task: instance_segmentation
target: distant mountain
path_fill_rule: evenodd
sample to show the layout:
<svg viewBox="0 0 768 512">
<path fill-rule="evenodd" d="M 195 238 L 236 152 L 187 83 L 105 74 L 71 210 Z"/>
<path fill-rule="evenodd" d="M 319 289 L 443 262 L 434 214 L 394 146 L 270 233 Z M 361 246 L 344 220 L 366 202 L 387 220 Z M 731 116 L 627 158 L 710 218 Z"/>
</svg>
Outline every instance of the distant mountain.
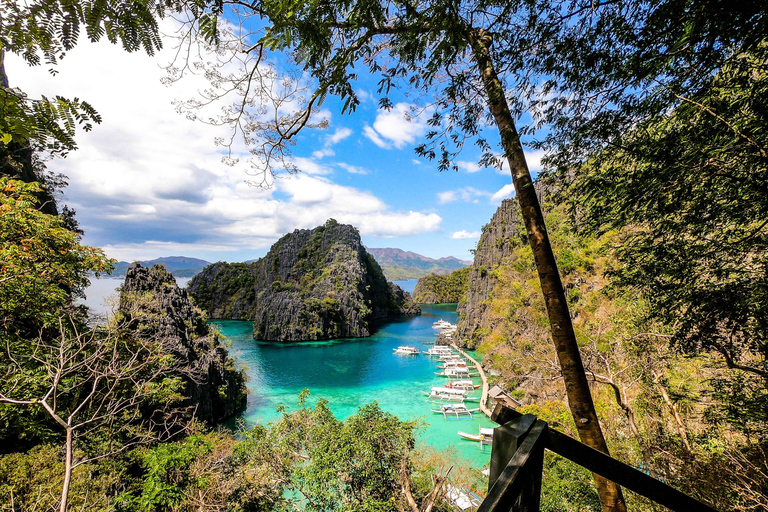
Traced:
<svg viewBox="0 0 768 512">
<path fill-rule="evenodd" d="M 155 264 L 163 265 L 166 269 L 176 277 L 191 277 L 199 273 L 202 269 L 211 264 L 210 262 L 203 260 L 194 258 L 179 256 L 173 256 L 169 257 L 163 257 L 151 260 L 139 261 L 142 266 L 151 268 Z M 131 263 L 122 261 L 116 265 L 112 275 L 117 277 L 124 276 Z"/>
<path fill-rule="evenodd" d="M 445 257 L 438 259 L 430 258 L 416 253 L 395 248 L 366 248 L 369 253 L 373 255 L 383 270 L 386 277 L 391 280 L 398 280 L 417 279 L 431 273 L 442 274 L 447 274 L 470 265 L 473 262 L 460 260 L 454 257 Z"/>
</svg>

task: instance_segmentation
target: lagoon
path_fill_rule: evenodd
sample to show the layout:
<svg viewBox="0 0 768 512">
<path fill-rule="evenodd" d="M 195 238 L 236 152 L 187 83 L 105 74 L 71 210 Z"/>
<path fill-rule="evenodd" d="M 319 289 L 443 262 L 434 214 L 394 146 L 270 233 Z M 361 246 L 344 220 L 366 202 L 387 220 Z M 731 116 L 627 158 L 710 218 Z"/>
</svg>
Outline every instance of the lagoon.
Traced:
<svg viewBox="0 0 768 512">
<path fill-rule="evenodd" d="M 434 342 L 436 331 L 430 326 L 441 318 L 452 323 L 457 322 L 456 305 L 422 305 L 422 316 L 404 317 L 378 326 L 378 330 L 370 338 L 287 344 L 257 342 L 252 339 L 253 323 L 241 321 L 211 321 L 231 342 L 230 353 L 247 371 L 249 392 L 247 409 L 240 418 L 249 423 L 266 424 L 279 418 L 277 406 L 295 407 L 300 392 L 306 388 L 310 390 L 310 402 L 319 398 L 325 398 L 337 418 L 343 419 L 355 413 L 360 406 L 377 400 L 383 410 L 396 415 L 403 420 L 420 420 L 424 425 L 418 438 L 419 443 L 440 451 L 453 450 L 457 457 L 473 468 L 480 469 L 490 461 L 490 446 L 480 448 L 478 443 L 464 440 L 457 436 L 458 430 L 477 434 L 479 427 L 497 426 L 480 413 L 474 414 L 474 418 L 446 419 L 429 411 L 438 408 L 438 404 L 430 402 L 422 393 L 446 382 L 444 378 L 436 376 L 436 360 L 423 354 L 416 356 L 396 356 L 392 351 L 399 345 L 411 345 L 425 351 L 430 347 L 423 342 Z M 91 279 L 84 302 L 95 313 L 107 316 L 118 296 L 114 290 L 122 284 L 122 278 Z M 411 293 L 417 280 L 395 282 Z M 180 278 L 176 280 L 182 288 L 189 278 Z"/>
<path fill-rule="evenodd" d="M 239 321 L 211 321 L 231 342 L 230 353 L 247 368 L 249 393 L 247 409 L 242 417 L 247 424 L 272 422 L 280 418 L 277 406 L 295 407 L 299 393 L 306 388 L 311 392 L 310 399 L 325 398 L 337 418 L 343 419 L 355 413 L 360 406 L 376 401 L 382 409 L 404 420 L 419 420 L 424 424 L 417 441 L 440 451 L 454 450 L 458 462 L 480 470 L 490 460 L 490 446 L 480 448 L 479 443 L 458 438 L 458 430 L 477 434 L 479 427 L 497 426 L 478 411 L 473 418 L 447 419 L 430 411 L 440 405 L 429 401 L 421 392 L 428 392 L 432 386 L 442 386 L 447 380 L 435 375 L 437 360 L 423 354 L 412 356 L 392 354 L 397 345 L 410 345 L 426 351 L 429 347 L 424 341 L 434 341 L 436 332 L 431 324 L 441 318 L 456 323 L 456 305 L 422 305 L 422 316 L 406 317 L 380 325 L 378 330 L 369 338 L 333 341 L 284 344 L 259 342 L 252 340 L 252 323 Z M 467 402 L 469 408 L 477 407 L 475 402 Z M 479 396 L 479 389 L 471 395 Z"/>
</svg>

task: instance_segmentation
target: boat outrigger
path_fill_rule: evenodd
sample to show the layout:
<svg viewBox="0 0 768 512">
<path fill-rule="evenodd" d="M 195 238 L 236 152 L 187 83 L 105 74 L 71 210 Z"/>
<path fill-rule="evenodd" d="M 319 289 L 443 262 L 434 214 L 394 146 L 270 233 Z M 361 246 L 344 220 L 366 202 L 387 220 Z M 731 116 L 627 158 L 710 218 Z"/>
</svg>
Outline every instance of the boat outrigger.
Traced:
<svg viewBox="0 0 768 512">
<path fill-rule="evenodd" d="M 458 419 L 462 415 L 467 415 L 472 419 L 472 413 L 476 412 L 480 410 L 480 408 L 468 409 L 465 404 L 461 403 L 455 404 L 445 404 L 440 406 L 439 410 L 430 410 L 434 413 L 443 414 L 446 419 L 449 415 L 454 416 Z"/>
<path fill-rule="evenodd" d="M 400 346 L 393 350 L 395 354 L 408 355 L 418 355 L 420 352 L 417 348 L 408 346 Z"/>
</svg>

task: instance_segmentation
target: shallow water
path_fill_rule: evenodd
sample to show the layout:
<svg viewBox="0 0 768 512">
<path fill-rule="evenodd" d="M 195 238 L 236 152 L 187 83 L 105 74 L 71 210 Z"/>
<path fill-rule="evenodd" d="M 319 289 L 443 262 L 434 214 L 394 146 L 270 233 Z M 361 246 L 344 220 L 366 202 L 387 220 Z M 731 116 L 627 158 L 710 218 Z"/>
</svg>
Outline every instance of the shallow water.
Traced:
<svg viewBox="0 0 768 512">
<path fill-rule="evenodd" d="M 478 469 L 488 464 L 491 446 L 480 448 L 479 443 L 460 439 L 456 431 L 477 433 L 479 428 L 496 426 L 480 412 L 473 414 L 474 418 L 447 419 L 430 411 L 440 407 L 421 394 L 434 386 L 442 386 L 447 380 L 435 375 L 437 360 L 423 354 L 412 356 L 393 355 L 393 350 L 399 345 L 410 345 L 426 351 L 429 347 L 424 341 L 434 341 L 436 332 L 431 325 L 440 318 L 455 324 L 457 317 L 454 305 L 422 305 L 422 315 L 381 325 L 378 331 L 369 338 L 338 341 L 285 344 L 257 342 L 252 339 L 252 323 L 239 321 L 215 321 L 211 323 L 233 342 L 229 352 L 247 367 L 249 393 L 247 409 L 243 416 L 246 422 L 267 424 L 280 418 L 275 406 L 295 407 L 300 390 L 310 389 L 311 399 L 326 398 L 330 408 L 338 418 L 343 419 L 355 413 L 360 406 L 375 401 L 385 410 L 404 420 L 421 419 L 426 424 L 418 440 L 441 451 L 454 448 L 460 461 Z M 478 407 L 477 402 L 467 402 L 468 408 Z M 480 396 L 478 390 L 469 396 Z"/>
</svg>

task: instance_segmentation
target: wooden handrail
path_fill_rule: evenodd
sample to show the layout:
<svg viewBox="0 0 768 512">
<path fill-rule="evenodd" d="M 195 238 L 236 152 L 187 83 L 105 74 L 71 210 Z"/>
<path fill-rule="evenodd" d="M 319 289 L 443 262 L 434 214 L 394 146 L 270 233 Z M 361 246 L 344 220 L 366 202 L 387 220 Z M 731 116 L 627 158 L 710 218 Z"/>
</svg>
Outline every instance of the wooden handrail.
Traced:
<svg viewBox="0 0 768 512">
<path fill-rule="evenodd" d="M 715 509 L 638 470 L 549 427 L 545 422 L 538 420 L 533 423 L 530 415 L 523 415 L 502 404 L 497 404 L 491 418 L 502 426 L 495 428 L 489 493 L 477 512 L 508 512 L 515 503 L 515 511 L 538 511 L 542 467 L 538 467 L 539 460 L 543 464 L 543 452 L 545 448 L 587 469 L 676 512 L 717 512 Z M 511 436 L 511 442 L 517 448 L 511 456 L 506 455 L 506 450 L 496 442 L 496 432 L 508 437 L 518 424 L 517 434 Z M 498 450 L 504 457 L 494 457 L 493 452 Z M 539 481 L 531 487 L 530 478 Z M 527 484 L 529 489 L 521 491 Z M 500 476 L 494 482 L 494 475 Z M 505 465 L 500 472 L 500 464 Z M 505 456 L 508 462 L 504 463 Z"/>
</svg>

